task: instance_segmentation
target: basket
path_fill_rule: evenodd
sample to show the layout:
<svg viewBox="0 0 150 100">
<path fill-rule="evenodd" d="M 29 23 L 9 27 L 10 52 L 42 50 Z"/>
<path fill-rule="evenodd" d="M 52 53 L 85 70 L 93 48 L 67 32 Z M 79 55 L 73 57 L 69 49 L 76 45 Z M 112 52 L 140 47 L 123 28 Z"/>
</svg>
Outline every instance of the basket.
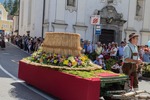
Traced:
<svg viewBox="0 0 150 100">
<path fill-rule="evenodd" d="M 80 35 L 75 33 L 71 33 L 55 32 L 48 32 L 47 31 L 46 36 L 43 43 L 42 44 L 42 50 L 46 52 L 49 52 L 58 54 L 66 56 L 69 55 L 75 56 L 79 56 L 81 55 L 81 51 L 82 49 L 80 45 Z"/>
</svg>

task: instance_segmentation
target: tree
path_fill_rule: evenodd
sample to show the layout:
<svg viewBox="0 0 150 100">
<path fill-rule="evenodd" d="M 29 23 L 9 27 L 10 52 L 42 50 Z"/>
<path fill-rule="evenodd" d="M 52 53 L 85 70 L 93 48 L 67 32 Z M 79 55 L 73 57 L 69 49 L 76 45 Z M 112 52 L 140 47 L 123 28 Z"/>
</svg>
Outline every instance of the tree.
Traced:
<svg viewBox="0 0 150 100">
<path fill-rule="evenodd" d="M 7 0 L 5 0 L 3 3 L 3 5 L 6 11 L 9 12 L 9 10 L 7 6 Z"/>
<path fill-rule="evenodd" d="M 12 9 L 13 5 L 13 1 L 12 0 L 8 0 L 7 5 L 8 9 L 9 9 L 8 13 L 11 14 Z"/>
<path fill-rule="evenodd" d="M 7 5 L 7 1 L 6 0 L 3 2 L 3 5 L 6 9 Z"/>
<path fill-rule="evenodd" d="M 9 14 L 10 15 L 14 15 L 17 11 L 19 8 L 19 0 L 5 0 L 3 4 L 4 7 Z"/>
<path fill-rule="evenodd" d="M 14 0 L 11 13 L 9 14 L 14 15 L 16 13 L 19 7 L 19 1 L 18 0 Z"/>
</svg>

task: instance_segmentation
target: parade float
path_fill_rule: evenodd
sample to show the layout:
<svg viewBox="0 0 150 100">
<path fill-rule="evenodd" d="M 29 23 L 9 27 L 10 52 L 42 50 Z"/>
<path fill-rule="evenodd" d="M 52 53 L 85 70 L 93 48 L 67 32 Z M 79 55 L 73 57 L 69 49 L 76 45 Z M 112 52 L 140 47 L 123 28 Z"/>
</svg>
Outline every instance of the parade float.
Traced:
<svg viewBox="0 0 150 100">
<path fill-rule="evenodd" d="M 125 82 L 127 82 L 128 78 L 128 76 L 121 74 L 117 74 L 110 71 L 103 70 L 100 66 L 93 64 L 90 60 L 86 55 L 81 54 L 80 39 L 80 35 L 72 33 L 57 33 L 49 32 L 51 33 L 46 33 L 46 36 L 44 41 L 42 44 L 41 48 L 36 52 L 35 52 L 29 57 L 22 59 L 19 63 L 19 70 L 18 77 L 26 82 L 26 83 L 31 85 L 47 93 L 56 97 L 61 100 L 98 100 L 102 96 L 107 99 L 105 100 L 110 100 L 111 97 L 115 98 L 118 97 L 123 97 L 135 95 L 134 92 L 129 94 L 125 94 L 126 92 L 124 89 Z M 120 95 L 118 94 L 123 94 L 124 92 L 124 95 Z"/>
</svg>

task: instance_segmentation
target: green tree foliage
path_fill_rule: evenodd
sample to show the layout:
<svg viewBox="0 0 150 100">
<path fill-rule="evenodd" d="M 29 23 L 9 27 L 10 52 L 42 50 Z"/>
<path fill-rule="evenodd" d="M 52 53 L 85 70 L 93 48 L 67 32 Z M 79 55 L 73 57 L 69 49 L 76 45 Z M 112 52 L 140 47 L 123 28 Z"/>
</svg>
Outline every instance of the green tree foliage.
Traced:
<svg viewBox="0 0 150 100">
<path fill-rule="evenodd" d="M 5 0 L 3 4 L 3 5 L 7 12 L 9 12 L 9 10 L 7 6 L 7 0 Z"/>
<path fill-rule="evenodd" d="M 14 0 L 11 13 L 9 14 L 13 15 L 17 12 L 19 5 L 19 1 L 18 0 Z"/>
<path fill-rule="evenodd" d="M 12 10 L 13 5 L 13 1 L 12 0 L 8 0 L 7 5 L 7 6 L 9 10 L 10 11 L 8 11 L 10 15 Z"/>
<path fill-rule="evenodd" d="M 8 13 L 10 14 L 8 15 L 14 15 L 17 11 L 19 8 L 19 0 L 5 0 L 3 4 L 3 5 Z"/>
</svg>

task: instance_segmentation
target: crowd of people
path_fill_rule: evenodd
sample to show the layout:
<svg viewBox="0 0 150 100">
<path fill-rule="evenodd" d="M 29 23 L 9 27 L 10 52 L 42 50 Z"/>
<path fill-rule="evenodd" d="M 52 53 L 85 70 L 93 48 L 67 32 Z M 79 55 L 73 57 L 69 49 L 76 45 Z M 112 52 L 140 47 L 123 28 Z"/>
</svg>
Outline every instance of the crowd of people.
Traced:
<svg viewBox="0 0 150 100">
<path fill-rule="evenodd" d="M 9 38 L 11 38 L 11 42 L 19 47 L 19 48 L 24 50 L 28 52 L 29 53 L 34 53 L 32 52 L 37 51 L 43 41 L 43 38 L 39 37 L 40 38 L 34 37 L 33 39 L 33 37 L 22 35 L 24 36 L 16 35 L 18 36 L 13 35 Z"/>
<path fill-rule="evenodd" d="M 109 45 L 105 44 L 100 43 L 102 42 L 97 42 L 96 44 L 92 44 L 90 41 L 86 41 L 85 39 L 85 41 L 81 40 L 81 45 L 83 49 L 82 52 L 83 53 L 90 56 L 88 57 L 91 58 L 95 64 L 97 64 L 103 67 L 103 69 L 106 69 L 106 64 L 104 63 L 108 60 L 106 59 L 111 59 L 109 58 L 116 60 L 116 63 L 112 66 L 112 70 L 118 72 L 118 73 L 122 73 L 123 72 L 119 69 L 122 69 L 122 64 L 124 52 L 124 47 L 125 47 L 127 43 L 123 41 L 118 45 L 119 44 L 114 42 L 107 44 Z M 143 62 L 150 62 L 150 47 L 149 49 L 148 45 L 144 45 L 146 46 L 138 46 L 138 50 L 139 54 L 140 57 Z M 118 70 L 115 70 L 116 69 Z"/>
<path fill-rule="evenodd" d="M 124 52 L 124 47 L 125 47 L 127 43 L 123 41 L 118 45 L 118 43 L 114 42 L 107 44 L 103 44 L 100 42 L 98 42 L 94 44 L 91 43 L 91 41 L 84 40 L 81 40 L 82 53 L 86 54 L 94 63 L 99 65 L 102 66 L 103 69 L 106 69 L 106 64 L 104 63 L 108 60 L 106 59 L 113 59 L 117 61 L 115 65 L 112 66 L 112 70 L 118 72 L 122 73 L 121 72 L 120 68 L 121 70 L 122 63 Z M 44 39 L 40 37 L 39 38 L 35 37 L 34 38 L 29 36 L 17 36 L 13 35 L 7 40 L 11 40 L 12 43 L 16 45 L 20 48 L 28 52 L 29 53 L 34 53 L 32 52 L 37 51 Z M 150 62 L 150 47 L 149 49 L 148 45 L 144 45 L 146 46 L 138 46 L 138 50 L 140 58 L 145 62 Z M 117 69 L 119 70 L 114 70 Z"/>
</svg>

